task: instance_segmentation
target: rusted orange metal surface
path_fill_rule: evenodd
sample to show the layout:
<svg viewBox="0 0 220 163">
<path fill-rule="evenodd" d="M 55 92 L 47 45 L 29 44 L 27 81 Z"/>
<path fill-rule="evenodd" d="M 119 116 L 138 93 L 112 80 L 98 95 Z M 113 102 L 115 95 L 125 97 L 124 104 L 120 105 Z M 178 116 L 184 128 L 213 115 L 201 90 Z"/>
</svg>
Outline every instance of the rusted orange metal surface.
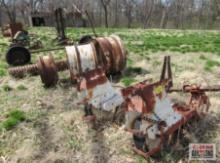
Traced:
<svg viewBox="0 0 220 163">
<path fill-rule="evenodd" d="M 119 107 L 125 111 L 125 130 L 131 133 L 133 137 L 134 143 L 132 147 L 136 153 L 146 158 L 154 155 L 161 150 L 169 136 L 173 135 L 182 126 L 187 123 L 192 119 L 200 116 L 207 112 L 210 105 L 209 99 L 205 92 L 208 91 L 220 91 L 220 86 L 201 88 L 196 85 L 184 85 L 182 89 L 172 89 L 172 74 L 170 64 L 170 57 L 165 57 L 160 81 L 152 83 L 147 80 L 126 88 L 121 89 L 117 92 L 115 88 L 108 89 L 108 93 L 116 91 L 118 99 L 122 98 L 123 99 L 115 102 L 111 95 L 107 99 L 102 97 L 107 95 L 106 91 L 107 87 L 103 88 L 100 86 L 107 84 L 108 82 L 102 69 L 95 69 L 84 73 L 83 78 L 78 84 L 80 89 L 78 89 L 82 94 L 86 94 L 86 96 L 82 96 L 81 104 L 85 105 L 85 108 L 106 110 L 110 111 Z M 166 95 L 173 92 L 181 92 L 189 94 L 189 100 L 183 104 L 182 102 L 174 102 Z M 91 120 L 96 120 L 95 116 L 92 112 L 87 110 L 86 116 L 94 118 L 87 118 Z M 111 103 L 110 109 L 105 109 L 105 105 Z M 103 91 L 104 93 L 98 94 L 99 91 Z"/>
<path fill-rule="evenodd" d="M 60 61 L 54 62 L 52 56 L 48 57 L 51 59 L 47 60 L 48 56 L 41 57 L 38 63 L 33 65 L 22 66 L 9 69 L 9 74 L 16 77 L 23 77 L 27 73 L 34 75 L 41 75 L 42 82 L 46 85 L 51 86 L 56 84 L 58 79 L 57 71 L 63 71 L 69 68 L 71 78 L 74 82 L 79 79 L 82 75 L 91 73 L 91 75 L 94 75 L 92 70 L 100 68 L 107 74 L 111 73 L 112 74 L 122 72 L 126 65 L 126 51 L 123 46 L 122 42 L 118 36 L 109 36 L 111 37 L 100 38 L 96 38 L 88 43 L 66 47 L 67 55 L 67 60 Z M 109 48 L 104 50 L 101 48 L 106 42 L 109 46 Z M 109 61 L 109 54 L 111 54 L 111 58 Z M 51 80 L 54 79 L 54 81 Z M 98 82 L 98 80 L 95 81 Z"/>
<path fill-rule="evenodd" d="M 22 31 L 23 29 L 23 25 L 20 23 L 16 23 L 12 24 L 8 24 L 7 26 L 3 27 L 2 32 L 4 37 L 9 37 L 13 38 L 15 34 L 19 31 Z"/>
</svg>

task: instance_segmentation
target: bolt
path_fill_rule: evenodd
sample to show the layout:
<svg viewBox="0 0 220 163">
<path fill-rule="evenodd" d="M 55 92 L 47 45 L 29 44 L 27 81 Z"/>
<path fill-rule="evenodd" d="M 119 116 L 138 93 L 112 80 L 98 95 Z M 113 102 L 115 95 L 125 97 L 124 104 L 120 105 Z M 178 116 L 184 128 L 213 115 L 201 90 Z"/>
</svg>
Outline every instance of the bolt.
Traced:
<svg viewBox="0 0 220 163">
<path fill-rule="evenodd" d="M 12 68 L 9 69 L 9 74 L 15 77 L 23 77 L 27 74 L 36 75 L 40 75 L 42 82 L 47 86 L 55 85 L 57 83 L 58 79 L 58 74 L 57 72 L 66 70 L 67 69 L 68 69 L 67 61 L 64 60 L 58 61 L 55 62 L 51 54 L 48 56 L 40 57 L 37 63 L 35 64 L 28 65 L 24 66 L 20 66 Z"/>
</svg>

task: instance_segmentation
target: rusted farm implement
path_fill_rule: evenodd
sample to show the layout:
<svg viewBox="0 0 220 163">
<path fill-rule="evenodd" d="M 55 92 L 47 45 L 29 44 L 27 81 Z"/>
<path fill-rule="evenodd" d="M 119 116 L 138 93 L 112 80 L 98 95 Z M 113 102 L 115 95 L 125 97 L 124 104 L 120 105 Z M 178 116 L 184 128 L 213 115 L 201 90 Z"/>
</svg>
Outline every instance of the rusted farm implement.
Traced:
<svg viewBox="0 0 220 163">
<path fill-rule="evenodd" d="M 94 121 L 97 117 L 93 114 L 94 109 L 109 113 L 118 111 L 122 112 L 125 118 L 125 130 L 131 133 L 133 137 L 133 150 L 138 154 L 146 158 L 154 155 L 160 151 L 165 143 L 185 124 L 195 118 L 199 118 L 203 113 L 207 112 L 211 102 L 206 94 L 207 91 L 220 91 L 220 86 L 202 88 L 197 85 L 184 85 L 181 90 L 173 88 L 171 67 L 169 55 L 165 57 L 161 76 L 159 81 L 153 83 L 148 80 L 141 82 L 123 89 L 118 89 L 114 88 L 106 76 L 106 74 L 112 74 L 120 72 L 125 68 L 126 58 L 126 52 L 119 37 L 114 36 L 103 38 L 95 38 L 90 42 L 85 44 L 66 47 L 67 55 L 67 61 L 54 61 L 52 56 L 41 57 L 37 64 L 9 69 L 9 74 L 17 76 L 22 76 L 26 73 L 36 74 L 40 75 L 43 83 L 47 86 L 51 86 L 57 83 L 58 79 L 58 71 L 69 69 L 71 78 L 77 85 L 77 89 L 79 93 L 79 104 L 84 106 L 85 115 L 84 120 Z M 179 92 L 188 93 L 190 96 L 189 101 L 184 103 L 178 102 L 173 102 L 168 96 L 168 94 L 173 92 Z"/>
<path fill-rule="evenodd" d="M 60 50 L 65 48 L 63 47 L 59 47 L 50 49 L 36 50 L 37 49 L 42 49 L 43 47 L 43 43 L 32 34 L 28 34 L 28 32 L 23 29 L 23 25 L 20 23 L 13 23 L 15 24 L 10 24 L 3 28 L 2 30 L 3 36 L 7 37 L 11 37 L 12 41 L 12 42 L 6 54 L 6 60 L 9 65 L 15 65 L 13 66 L 23 65 L 29 63 L 31 60 L 31 54 L 40 52 L 49 51 Z M 65 24 L 63 16 L 63 12 L 62 8 L 59 8 L 54 11 L 56 25 L 57 37 L 56 39 L 57 45 L 69 45 L 73 44 L 71 40 L 67 38 L 67 37 L 65 33 Z"/>
<path fill-rule="evenodd" d="M 59 61 L 55 61 L 51 55 L 42 57 L 40 57 L 37 63 L 32 65 L 22 66 L 9 69 L 9 72 L 12 76 L 21 77 L 28 73 L 34 75 L 40 75 L 41 78 L 44 85 L 48 87 L 56 84 L 58 80 L 58 71 L 63 71 L 69 68 L 71 77 L 73 81 L 77 80 L 80 76 L 90 70 L 100 67 L 108 74 L 112 74 L 121 72 L 125 68 L 126 62 L 126 52 L 122 43 L 121 39 L 117 36 L 111 36 L 109 37 L 100 37 L 92 39 L 89 43 L 79 45 L 69 46 L 66 47 L 67 56 L 67 60 Z"/>
<path fill-rule="evenodd" d="M 95 120 L 97 118 L 93 113 L 93 109 L 96 109 L 109 112 L 122 109 L 125 114 L 125 130 L 129 132 L 133 135 L 133 150 L 138 154 L 146 158 L 153 156 L 160 151 L 167 142 L 184 124 L 188 123 L 191 119 L 198 118 L 206 112 L 207 112 L 210 105 L 209 99 L 205 92 L 210 91 L 220 91 L 220 86 L 201 88 L 197 85 L 184 85 L 182 89 L 172 89 L 172 76 L 170 64 L 170 56 L 164 58 L 165 59 L 160 81 L 152 83 L 147 80 L 136 84 L 132 86 L 118 90 L 112 87 L 111 83 L 108 80 L 103 70 L 99 68 L 89 71 L 81 76 L 81 79 L 78 83 L 78 90 L 81 94 L 79 104 L 83 104 L 85 108 L 85 115 L 84 119 L 91 121 Z M 187 103 L 173 102 L 168 96 L 168 94 L 173 92 L 178 92 L 189 93 L 190 97 Z M 167 71 L 167 77 L 165 76 Z"/>
</svg>

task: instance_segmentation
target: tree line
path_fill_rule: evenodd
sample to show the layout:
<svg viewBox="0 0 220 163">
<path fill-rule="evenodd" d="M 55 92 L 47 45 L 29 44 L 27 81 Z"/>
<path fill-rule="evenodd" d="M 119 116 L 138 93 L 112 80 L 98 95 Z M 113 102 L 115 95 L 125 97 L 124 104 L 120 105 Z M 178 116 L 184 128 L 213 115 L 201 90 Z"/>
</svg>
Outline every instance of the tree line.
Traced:
<svg viewBox="0 0 220 163">
<path fill-rule="evenodd" d="M 220 20 L 220 0 L 0 0 L 0 23 L 4 25 L 3 18 L 8 20 L 10 22 L 15 22 L 20 19 L 24 22 L 30 22 L 31 16 L 32 13 L 41 12 L 53 12 L 56 8 L 61 7 L 63 8 L 65 12 L 71 13 L 81 13 L 84 17 L 88 16 L 84 13 L 88 12 L 90 19 L 96 27 L 121 27 L 134 28 L 138 27 L 145 28 L 164 28 L 187 29 L 218 29 Z"/>
</svg>

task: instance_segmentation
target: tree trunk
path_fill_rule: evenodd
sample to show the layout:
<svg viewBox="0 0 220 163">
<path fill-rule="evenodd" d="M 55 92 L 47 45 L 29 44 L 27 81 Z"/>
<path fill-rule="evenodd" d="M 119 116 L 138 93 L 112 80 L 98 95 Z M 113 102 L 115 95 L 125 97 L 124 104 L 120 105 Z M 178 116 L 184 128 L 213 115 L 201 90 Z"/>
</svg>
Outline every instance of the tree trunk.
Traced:
<svg viewBox="0 0 220 163">
<path fill-rule="evenodd" d="M 2 10 L 0 6 L 0 27 L 2 27 Z"/>
<path fill-rule="evenodd" d="M 148 26 L 150 19 L 151 18 L 154 7 L 154 0 L 151 0 L 150 9 L 149 7 L 149 12 L 147 12 L 144 14 L 144 18 L 143 27 L 145 30 Z M 146 5 L 145 10 L 147 7 Z"/>
<path fill-rule="evenodd" d="M 166 28 L 167 22 L 168 21 L 167 10 L 165 7 L 162 12 L 162 15 L 160 23 L 160 28 L 164 28 L 162 29 Z"/>
<path fill-rule="evenodd" d="M 118 0 L 115 0 L 115 20 L 114 27 L 118 27 L 119 18 L 118 13 Z"/>
<path fill-rule="evenodd" d="M 106 5 L 105 4 L 104 8 L 105 22 L 105 27 L 108 28 L 108 10 Z"/>
</svg>

